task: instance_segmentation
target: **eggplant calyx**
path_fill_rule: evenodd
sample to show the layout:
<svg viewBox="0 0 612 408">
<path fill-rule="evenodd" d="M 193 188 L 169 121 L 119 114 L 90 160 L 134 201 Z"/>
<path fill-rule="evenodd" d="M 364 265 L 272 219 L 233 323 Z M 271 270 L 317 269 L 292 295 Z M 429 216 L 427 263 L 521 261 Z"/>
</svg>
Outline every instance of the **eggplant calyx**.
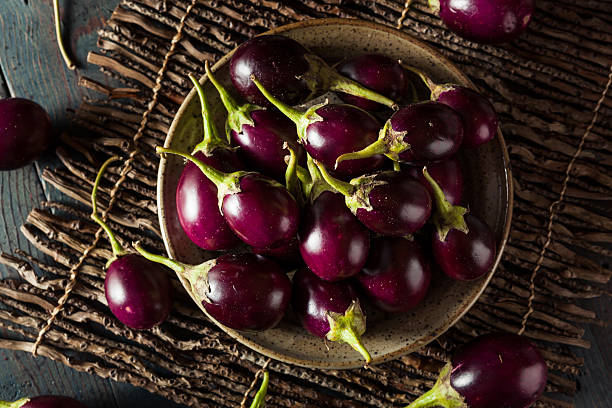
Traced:
<svg viewBox="0 0 612 408">
<path fill-rule="evenodd" d="M 433 101 L 437 101 L 441 95 L 442 94 L 446 92 L 452 91 L 456 89 L 457 85 L 449 83 L 445 83 L 447 84 L 433 85 L 435 86 L 430 87 L 431 93 L 431 100 Z"/>
<path fill-rule="evenodd" d="M 431 186 L 433 191 L 433 200 L 435 203 L 436 209 L 432 217 L 434 223 L 436 227 L 439 239 L 443 242 L 451 229 L 456 229 L 466 234 L 469 232 L 464 216 L 468 211 L 466 207 L 452 205 L 446 198 L 443 191 L 435 180 L 431 177 L 425 166 L 422 173 Z"/>
<path fill-rule="evenodd" d="M 307 142 L 306 131 L 308 126 L 314 123 L 323 121 L 324 119 L 317 112 L 317 110 L 329 104 L 329 101 L 326 99 L 323 103 L 315 104 L 307 109 L 303 114 L 299 121 L 296 124 L 298 139 L 303 143 Z"/>
<path fill-rule="evenodd" d="M 0 408 L 19 408 L 21 407 L 30 401 L 30 398 L 25 397 L 14 402 L 6 401 L 0 401 Z"/>
<path fill-rule="evenodd" d="M 289 151 L 289 155 L 285 157 L 285 161 L 287 165 L 285 173 L 285 187 L 291 194 L 301 207 L 304 202 L 304 198 L 300 184 L 298 176 L 298 167 L 297 163 L 298 159 L 294 149 L 289 146 L 287 142 L 284 142 L 283 147 L 284 149 Z"/>
<path fill-rule="evenodd" d="M 325 314 L 330 325 L 330 329 L 326 336 L 329 341 L 343 342 L 348 344 L 361 354 L 364 358 L 367 366 L 372 360 L 370 354 L 364 346 L 361 340 L 361 336 L 365 333 L 366 327 L 366 318 L 360 306 L 359 301 L 354 300 L 347 309 L 344 314 L 329 311 Z"/>
<path fill-rule="evenodd" d="M 310 183 L 305 185 L 305 193 L 308 199 L 311 204 L 315 202 L 316 200 L 323 192 L 328 191 L 335 193 L 339 192 L 327 182 L 321 173 L 317 165 L 313 159 L 309 154 L 307 157 L 307 164 L 308 170 L 310 177 Z"/>
<path fill-rule="evenodd" d="M 452 369 L 451 363 L 449 362 L 443 367 L 435 384 L 432 388 L 407 406 L 405 408 L 431 408 L 435 407 L 452 408 L 469 408 L 463 396 L 456 391 L 452 386 L 450 382 L 450 377 Z"/>
<path fill-rule="evenodd" d="M 378 180 L 375 179 L 382 173 L 372 173 L 374 174 L 365 175 L 357 178 L 350 181 L 350 184 L 357 187 L 353 195 L 345 197 L 346 204 L 353 214 L 356 214 L 358 209 L 363 209 L 369 212 L 373 210 L 369 196 L 372 190 L 377 187 L 388 184 L 388 181 Z"/>
</svg>

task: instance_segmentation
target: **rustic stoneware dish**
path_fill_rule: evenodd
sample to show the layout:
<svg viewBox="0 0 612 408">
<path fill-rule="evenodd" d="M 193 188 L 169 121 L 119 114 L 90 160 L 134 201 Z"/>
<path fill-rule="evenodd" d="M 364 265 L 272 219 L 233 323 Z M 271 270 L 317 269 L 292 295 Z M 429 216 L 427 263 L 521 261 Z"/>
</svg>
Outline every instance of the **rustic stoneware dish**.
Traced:
<svg viewBox="0 0 612 408">
<path fill-rule="evenodd" d="M 390 360 L 415 350 L 428 343 L 444 332 L 468 311 L 485 288 L 498 264 L 508 236 L 512 209 L 512 191 L 509 161 L 503 137 L 500 132 L 497 138 L 476 150 L 464 151 L 460 157 L 466 182 L 465 195 L 471 211 L 484 219 L 493 230 L 497 241 L 498 254 L 493 268 L 487 276 L 472 282 L 458 282 L 442 276 L 435 276 L 426 298 L 418 307 L 406 314 L 394 315 L 369 315 L 366 333 L 363 340 L 372 355 L 374 364 Z M 268 32 L 291 37 L 330 62 L 366 53 L 378 53 L 402 60 L 428 73 L 438 82 L 451 82 L 469 86 L 475 86 L 454 65 L 430 47 L 393 28 L 357 20 L 323 19 L 306 21 L 277 28 Z M 302 329 L 292 316 L 288 316 L 278 327 L 264 332 L 254 333 L 238 332 L 219 325 L 226 332 L 241 343 L 271 358 L 306 367 L 342 369 L 355 368 L 364 365 L 360 355 L 346 345 L 332 343 L 327 349 L 322 339 L 312 336 Z M 166 249 L 171 257 L 184 262 L 199 263 L 213 256 L 193 244 L 182 231 L 176 214 L 175 191 L 184 163 L 175 156 L 170 155 L 161 159 L 158 177 L 158 204 L 161 229 Z M 165 142 L 165 147 L 190 152 L 202 135 L 200 108 L 196 93 L 192 90 L 186 98 L 175 117 Z M 211 114 L 219 129 L 223 129 L 226 113 L 212 85 L 204 77 L 202 81 L 211 109 Z M 226 86 L 231 86 L 228 71 L 232 51 L 216 63 L 213 69 Z M 188 292 L 190 286 L 183 282 Z"/>
</svg>

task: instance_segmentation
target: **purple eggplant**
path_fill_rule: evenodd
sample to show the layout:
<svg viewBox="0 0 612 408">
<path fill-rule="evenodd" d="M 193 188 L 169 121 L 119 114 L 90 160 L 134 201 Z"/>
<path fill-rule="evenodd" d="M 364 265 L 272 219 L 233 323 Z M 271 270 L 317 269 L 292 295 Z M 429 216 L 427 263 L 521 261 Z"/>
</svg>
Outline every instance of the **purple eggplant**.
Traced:
<svg viewBox="0 0 612 408">
<path fill-rule="evenodd" d="M 305 153 L 303 147 L 297 142 L 297 133 L 295 124 L 285 116 L 275 110 L 262 108 L 258 106 L 250 104 L 239 105 L 235 100 L 214 76 L 206 62 L 205 67 L 208 78 L 216 88 L 228 113 L 226 128 L 228 138 L 234 145 L 239 146 L 237 152 L 241 159 L 252 168 L 278 181 L 282 180 L 285 173 L 286 164 L 284 160 L 286 153 L 284 145 L 288 144 L 296 153 L 302 162 L 305 162 Z"/>
<path fill-rule="evenodd" d="M 0 401 L 0 408 L 86 408 L 86 406 L 73 398 L 62 396 L 40 396 L 29 398 L 24 398 L 14 402 Z"/>
<path fill-rule="evenodd" d="M 357 277 L 360 286 L 373 303 L 381 310 L 394 313 L 405 312 L 413 308 L 423 300 L 428 290 L 431 279 L 430 265 L 421 248 L 416 242 L 401 238 L 381 237 L 372 241 L 372 246 L 368 260 L 362 271 Z"/>
<path fill-rule="evenodd" d="M 337 69 L 339 73 L 393 100 L 398 100 L 404 96 L 407 88 L 410 84 L 406 77 L 404 69 L 398 61 L 382 55 L 374 54 L 367 54 L 352 58 L 342 63 Z M 347 103 L 368 111 L 378 111 L 384 109 L 385 106 L 364 98 L 344 93 L 338 93 L 342 100 Z"/>
<path fill-rule="evenodd" d="M 432 217 L 436 229 L 432 239 L 432 247 L 434 258 L 443 271 L 452 278 L 465 281 L 476 279 L 489 272 L 495 261 L 496 246 L 493 234 L 488 226 L 482 221 L 472 214 L 467 214 L 467 208 L 450 204 L 440 187 L 424 168 L 422 173 L 433 189 L 433 197 L 436 207 Z"/>
<path fill-rule="evenodd" d="M 353 179 L 348 183 L 334 178 L 330 175 L 322 164 L 317 162 L 318 167 L 325 180 L 337 191 L 344 195 L 346 205 L 361 222 L 371 230 L 385 236 L 393 236 L 406 237 L 421 229 L 430 217 L 432 206 L 431 198 L 426 188 L 417 180 L 403 172 L 393 171 L 386 171 L 366 175 Z"/>
<path fill-rule="evenodd" d="M 459 408 L 526 408 L 535 402 L 543 392 L 547 381 L 548 371 L 546 364 L 538 350 L 527 338 L 515 334 L 505 333 L 495 333 L 479 336 L 457 350 L 449 363 L 444 366 L 433 388 L 405 408 L 423 408 L 437 406 Z"/>
<path fill-rule="evenodd" d="M 176 203 L 178 219 L 186 235 L 197 245 L 206 250 L 220 250 L 229 249 L 236 246 L 241 242 L 228 225 L 219 210 L 217 196 L 217 188 L 214 183 L 207 178 L 193 162 L 187 162 L 178 183 L 176 194 Z M 229 172 L 243 169 L 243 165 L 238 158 L 235 151 L 224 140 L 219 137 L 217 130 L 209 117 L 209 109 L 203 90 L 198 81 L 191 75 L 190 77 L 198 93 L 201 105 L 203 125 L 203 139 L 195 148 L 192 155 L 207 165 L 220 171 Z"/>
<path fill-rule="evenodd" d="M 162 323 L 168 316 L 173 306 L 173 288 L 169 276 L 169 271 L 164 267 L 154 263 L 136 254 L 129 253 L 123 249 L 110 228 L 97 213 L 97 190 L 104 172 L 107 167 L 119 158 L 113 156 L 102 165 L 94 183 L 91 197 L 92 207 L 91 218 L 102 227 L 106 233 L 112 249 L 113 255 L 107 262 L 105 282 L 105 296 L 110 310 L 117 319 L 127 326 L 134 329 L 149 329 Z"/>
<path fill-rule="evenodd" d="M 341 76 L 319 57 L 311 53 L 295 40 L 279 35 L 263 35 L 251 39 L 242 44 L 233 54 L 230 65 L 230 72 L 232 83 L 241 95 L 250 102 L 262 106 L 271 107 L 270 103 L 250 80 L 254 75 L 272 95 L 284 103 L 291 105 L 301 104 L 314 97 L 329 91 L 338 91 L 366 98 L 389 107 L 395 107 L 395 102 L 386 97 L 364 87 L 351 79 Z"/>
<path fill-rule="evenodd" d="M 236 254 L 226 254 L 198 265 L 189 265 L 150 253 L 135 244 L 135 247 L 141 255 L 152 261 L 169 267 L 190 284 L 191 293 L 210 315 L 221 324 L 236 330 L 259 331 L 269 329 L 277 325 L 285 314 L 290 301 L 291 291 L 291 282 L 281 267 L 273 261 L 255 254 L 248 253 Z"/>
<path fill-rule="evenodd" d="M 313 184 L 298 233 L 299 239 L 299 249 L 303 259 L 312 272 L 322 279 L 330 281 L 336 281 L 356 275 L 364 265 L 367 259 L 370 241 L 369 232 L 350 211 L 347 207 L 343 196 L 325 182 L 316 166 L 309 157 L 309 167 Z"/>
<path fill-rule="evenodd" d="M 436 181 L 442 190 L 447 200 L 451 205 L 460 205 L 463 194 L 463 178 L 461 168 L 459 162 L 456 158 L 451 158 L 444 161 L 428 165 L 427 169 L 432 178 Z M 403 170 L 421 182 L 428 190 L 432 197 L 434 193 L 433 189 L 422 173 L 422 168 L 408 166 Z"/>
<path fill-rule="evenodd" d="M 214 183 L 218 190 L 218 205 L 228 225 L 237 236 L 249 245 L 258 248 L 265 248 L 278 245 L 291 239 L 296 235 L 299 219 L 299 208 L 295 199 L 281 184 L 258 173 L 242 171 L 226 173 L 217 170 L 188 154 L 174 150 L 157 147 L 157 153 L 175 154 L 183 157 L 196 164 L 203 174 Z"/>
<path fill-rule="evenodd" d="M 352 283 L 347 280 L 336 282 L 331 282 L 323 280 L 318 277 L 307 268 L 301 268 L 294 274 L 292 290 L 292 308 L 300 320 L 304 328 L 314 335 L 328 340 L 347 343 L 363 356 L 367 364 L 371 362 L 371 356 L 362 343 L 361 338 L 366 329 L 366 316 L 361 308 L 358 294 Z"/>
<path fill-rule="evenodd" d="M 34 102 L 23 98 L 7 98 L 0 100 L 0 171 L 17 169 L 26 165 L 40 157 L 49 147 L 53 140 L 53 130 L 51 120 L 48 114 L 41 106 Z"/>
<path fill-rule="evenodd" d="M 464 128 L 462 145 L 472 148 L 479 146 L 493 139 L 497 133 L 499 122 L 497 113 L 489 100 L 479 93 L 472 89 L 451 83 L 437 84 L 423 72 L 413 67 L 404 67 L 419 76 L 430 91 L 430 100 L 442 103 L 454 109 L 462 118 Z"/>
<path fill-rule="evenodd" d="M 379 129 L 379 123 L 373 116 L 361 109 L 350 105 L 325 103 L 312 106 L 304 112 L 300 111 L 282 103 L 268 92 L 257 79 L 253 78 L 253 82 L 258 86 L 264 95 L 283 113 L 297 125 L 299 139 L 309 155 L 329 166 L 333 166 L 340 155 L 368 146 L 376 140 Z M 353 177 L 379 168 L 383 165 L 384 156 L 376 155 L 364 159 L 348 161 L 335 168 L 335 174 L 341 177 Z"/>
<path fill-rule="evenodd" d="M 495 44 L 511 42 L 524 32 L 531 20 L 535 5 L 535 0 L 429 0 L 429 4 L 433 11 L 437 13 L 448 28 L 463 38 L 485 44 Z"/>
<path fill-rule="evenodd" d="M 463 139 L 463 123 L 461 117 L 455 110 L 444 104 L 437 102 L 424 102 L 407 106 L 395 112 L 382 129 L 377 141 L 359 151 L 344 154 L 337 158 L 335 166 L 341 166 L 343 161 L 368 158 L 374 155 L 384 154 L 396 162 L 402 162 L 414 165 L 422 165 L 447 159 L 456 153 Z"/>
</svg>

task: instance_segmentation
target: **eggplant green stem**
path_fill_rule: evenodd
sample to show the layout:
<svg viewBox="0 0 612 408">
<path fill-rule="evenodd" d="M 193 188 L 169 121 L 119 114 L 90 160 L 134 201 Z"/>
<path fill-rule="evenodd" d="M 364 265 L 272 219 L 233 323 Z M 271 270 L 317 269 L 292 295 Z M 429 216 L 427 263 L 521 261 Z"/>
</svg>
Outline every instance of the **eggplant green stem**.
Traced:
<svg viewBox="0 0 612 408">
<path fill-rule="evenodd" d="M 330 68 L 333 73 L 329 90 L 348 94 L 360 97 L 379 103 L 395 110 L 397 110 L 398 106 L 396 102 L 380 94 L 365 87 L 357 82 L 343 76 Z"/>
<path fill-rule="evenodd" d="M 255 124 L 251 116 L 251 112 L 258 109 L 263 109 L 260 107 L 249 103 L 241 105 L 235 100 L 217 79 L 210 68 L 208 60 L 205 63 L 205 70 L 208 78 L 217 90 L 224 106 L 228 113 L 226 124 L 226 132 L 229 141 L 230 139 L 230 133 L 232 130 L 238 133 L 241 132 L 243 125 L 249 125 L 254 126 Z"/>
<path fill-rule="evenodd" d="M 249 408 L 263 408 L 265 404 L 265 399 L 267 392 L 269 381 L 269 373 L 267 370 L 263 372 L 263 376 L 262 383 L 251 404 Z"/>
<path fill-rule="evenodd" d="M 290 155 L 285 157 L 287 164 L 285 175 L 285 185 L 287 190 L 293 195 L 297 202 L 301 205 L 303 204 L 303 195 L 301 190 L 299 181 L 297 173 L 297 156 L 294 150 L 285 141 L 283 148 L 289 151 Z"/>
<path fill-rule="evenodd" d="M 201 150 L 205 155 L 209 155 L 215 147 L 227 146 L 227 143 L 219 137 L 217 130 L 210 118 L 209 111 L 209 106 L 202 87 L 198 80 L 190 73 L 189 78 L 192 82 L 197 92 L 200 101 L 203 127 L 203 139 L 193 150 L 192 155 Z"/>
<path fill-rule="evenodd" d="M 182 275 L 184 275 L 191 266 L 168 258 L 164 256 L 151 253 L 147 251 L 141 246 L 140 242 L 135 242 L 131 245 L 137 252 L 145 258 L 151 261 L 165 266 Z"/>
<path fill-rule="evenodd" d="M 336 169 L 342 161 L 360 159 L 369 157 L 380 154 L 384 154 L 388 153 L 388 147 L 386 141 L 383 139 L 378 139 L 377 141 L 369 145 L 363 149 L 355 152 L 347 153 L 341 155 L 336 159 L 335 166 Z"/>
<path fill-rule="evenodd" d="M 325 191 L 330 191 L 335 193 L 338 191 L 330 185 L 323 177 L 319 169 L 315 163 L 313 158 L 309 154 L 307 157 L 307 163 L 308 171 L 310 182 L 307 189 L 305 189 L 305 193 L 311 203 L 312 203 Z"/>
<path fill-rule="evenodd" d="M 348 153 L 341 155 L 336 159 L 335 168 L 337 168 L 340 162 L 347 160 L 361 159 L 371 157 L 378 154 L 383 154 L 395 162 L 400 161 L 399 154 L 411 148 L 410 144 L 403 140 L 407 133 L 406 131 L 400 132 L 394 130 L 391 123 L 391 120 L 387 120 L 381 131 L 380 129 L 378 140 L 367 146 L 361 150 L 356 152 Z"/>
<path fill-rule="evenodd" d="M 399 162 L 395 161 L 393 161 L 393 170 L 397 172 L 400 172 L 401 170 L 401 166 Z"/>
<path fill-rule="evenodd" d="M 366 366 L 373 360 L 361 340 L 361 335 L 365 334 L 366 326 L 366 318 L 362 310 L 358 301 L 353 301 L 344 314 L 332 312 L 328 311 L 326 315 L 331 328 L 325 337 L 331 341 L 337 341 L 347 343 L 364 357 Z"/>
<path fill-rule="evenodd" d="M 313 160 L 314 164 L 315 164 L 324 180 L 332 187 L 340 193 L 347 197 L 353 196 L 357 189 L 356 187 L 349 183 L 337 179 L 331 176 L 326 169 L 324 165 L 316 160 Z"/>
<path fill-rule="evenodd" d="M 452 205 L 446 198 L 438 183 L 434 180 L 428 172 L 425 166 L 422 171 L 425 178 L 433 189 L 433 197 L 436 207 L 433 217 L 433 221 L 436 226 L 440 240 L 444 241 L 448 232 L 453 228 L 468 234 L 468 228 L 464 218 L 464 216 L 467 212 L 466 207 L 456 206 Z"/>
<path fill-rule="evenodd" d="M 468 408 L 468 407 L 464 399 L 450 384 L 450 376 L 452 367 L 451 363 L 447 363 L 442 369 L 434 386 L 428 391 L 404 408 L 431 408 L 435 407 L 452 408 Z"/>
<path fill-rule="evenodd" d="M 0 401 L 0 408 L 19 408 L 21 407 L 30 401 L 30 398 L 25 397 L 14 402 L 4 401 Z"/>
<path fill-rule="evenodd" d="M 54 16 L 54 21 L 57 41 L 60 52 L 66 65 L 70 70 L 74 70 L 76 67 L 74 63 L 71 59 L 66 50 L 64 44 L 61 31 L 60 13 L 59 6 L 59 0 L 53 0 Z"/>
<path fill-rule="evenodd" d="M 286 116 L 291 120 L 297 125 L 299 125 L 303 118 L 303 112 L 300 111 L 284 103 L 277 98 L 268 91 L 254 75 L 251 75 L 251 78 L 250 78 L 264 96 L 265 97 Z"/>
<path fill-rule="evenodd" d="M 97 191 L 103 175 L 107 167 L 114 162 L 121 159 L 117 156 L 113 156 L 104 162 L 99 170 L 93 185 L 91 196 L 92 212 L 91 217 L 106 233 L 113 252 L 113 256 L 109 261 L 109 263 L 121 256 L 126 254 L 126 252 L 116 238 L 116 237 L 111 229 L 99 215 L 97 209 Z"/>
</svg>

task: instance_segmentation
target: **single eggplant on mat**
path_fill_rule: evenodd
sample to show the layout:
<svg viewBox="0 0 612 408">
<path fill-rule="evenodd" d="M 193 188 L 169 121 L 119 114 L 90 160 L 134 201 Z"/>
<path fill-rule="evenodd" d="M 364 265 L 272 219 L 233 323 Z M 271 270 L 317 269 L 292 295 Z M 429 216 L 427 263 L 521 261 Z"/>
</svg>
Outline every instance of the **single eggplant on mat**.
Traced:
<svg viewBox="0 0 612 408">
<path fill-rule="evenodd" d="M 0 171 L 17 169 L 26 165 L 37 159 L 49 148 L 53 141 L 53 128 L 49 115 L 41 106 L 34 102 L 23 98 L 8 98 L 0 100 Z"/>
<path fill-rule="evenodd" d="M 358 294 L 351 281 L 347 280 L 336 282 L 331 282 L 323 280 L 318 277 L 307 268 L 301 268 L 294 275 L 292 288 L 292 308 L 300 320 L 304 328 L 314 335 L 328 340 L 347 343 L 364 357 L 366 365 L 371 362 L 371 357 L 361 341 L 361 336 L 366 332 L 366 317 L 361 307 Z"/>
<path fill-rule="evenodd" d="M 329 91 L 334 91 L 346 93 L 368 99 L 389 107 L 395 107 L 394 101 L 367 88 L 354 81 L 339 74 L 319 57 L 311 53 L 295 40 L 279 35 L 261 35 L 244 42 L 234 53 L 230 63 L 230 72 L 232 83 L 241 95 L 250 102 L 262 106 L 271 107 L 270 103 L 252 82 L 250 77 L 255 76 L 274 97 L 286 104 L 293 105 L 301 104 L 314 97 Z"/>
<path fill-rule="evenodd" d="M 407 77 L 403 68 L 399 61 L 379 54 L 367 54 L 352 58 L 342 63 L 337 69 L 339 73 L 393 100 L 398 101 L 403 97 L 409 84 Z M 358 107 L 367 111 L 379 111 L 385 108 L 386 106 L 361 97 L 343 93 L 337 93 L 344 102 Z"/>
<path fill-rule="evenodd" d="M 97 192 L 103 173 L 110 164 L 120 158 L 111 156 L 101 167 L 94 183 L 91 196 L 92 210 L 91 218 L 103 228 L 111 245 L 113 254 L 106 264 L 105 295 L 109 308 L 115 317 L 128 327 L 135 329 L 149 329 L 162 323 L 168 317 L 173 305 L 173 288 L 169 276 L 169 269 L 149 261 L 138 254 L 130 253 L 123 249 L 110 228 L 97 213 Z"/>
<path fill-rule="evenodd" d="M 450 204 L 440 187 L 429 174 L 426 168 L 423 168 L 423 175 L 430 184 L 433 190 L 433 197 L 435 204 L 435 209 L 432 216 L 436 231 L 433 235 L 433 241 L 432 245 L 434 257 L 437 263 L 444 272 L 452 278 L 465 281 L 477 279 L 489 272 L 495 260 L 496 248 L 494 236 L 487 224 L 472 214 L 468 214 L 466 208 Z"/>
<path fill-rule="evenodd" d="M 444 160 L 455 154 L 459 148 L 463 139 L 464 128 L 462 118 L 455 110 L 440 102 L 423 102 L 406 106 L 394 113 L 379 132 L 378 140 L 358 151 L 348 152 L 337 157 L 335 167 L 340 167 L 346 160 L 363 160 L 370 157 L 383 154 L 396 162 L 401 162 L 414 165 L 423 165 Z"/>
<path fill-rule="evenodd" d="M 363 148 L 376 141 L 380 126 L 377 120 L 369 113 L 354 106 L 343 104 L 331 104 L 325 103 L 312 106 L 305 111 L 301 111 L 281 102 L 265 89 L 258 79 L 253 77 L 253 82 L 270 101 L 276 107 L 296 124 L 299 139 L 309 155 L 329 166 L 333 166 L 341 155 Z M 385 158 L 380 155 L 371 155 L 364 159 L 347 161 L 336 167 L 334 173 L 341 177 L 353 177 L 380 168 Z"/>
<path fill-rule="evenodd" d="M 473 148 L 486 143 L 493 139 L 497 133 L 499 122 L 497 113 L 489 100 L 473 89 L 451 83 L 437 84 L 429 77 L 421 71 L 412 67 L 405 66 L 405 68 L 419 76 L 430 91 L 430 100 L 442 103 L 452 108 L 460 115 L 463 120 L 464 129 L 462 145 L 468 147 Z"/>
<path fill-rule="evenodd" d="M 356 275 L 360 271 L 367 260 L 370 242 L 370 234 L 368 230 L 346 206 L 344 196 L 339 193 L 324 180 L 315 164 L 309 155 L 308 162 L 311 178 L 310 194 L 303 215 L 298 234 L 299 238 L 299 249 L 303 259 L 312 272 L 322 279 L 330 281 L 336 281 Z"/>
<path fill-rule="evenodd" d="M 495 44 L 511 42 L 524 32 L 531 20 L 535 5 L 535 0 L 428 0 L 430 8 L 439 15 L 441 19 L 447 27 L 461 37 L 477 42 L 487 44 Z"/>
<path fill-rule="evenodd" d="M 275 109 L 266 109 L 249 103 L 241 105 L 236 101 L 217 79 L 210 69 L 207 61 L 205 66 L 207 77 L 216 88 L 227 111 L 226 130 L 228 138 L 233 144 L 239 147 L 237 153 L 250 167 L 280 182 L 284 177 L 286 165 L 284 160 L 286 153 L 284 145 L 288 144 L 296 153 L 301 162 L 305 163 L 305 153 L 303 147 L 298 143 L 296 127 L 292 121 Z"/>
<path fill-rule="evenodd" d="M 326 182 L 344 196 L 346 205 L 361 222 L 371 230 L 385 236 L 392 236 L 407 237 L 421 229 L 430 217 L 432 206 L 431 198 L 426 188 L 417 180 L 402 171 L 386 171 L 365 175 L 346 182 L 333 178 L 321 163 L 315 162 Z"/>
<path fill-rule="evenodd" d="M 157 152 L 182 156 L 195 164 L 204 175 L 216 185 L 218 193 L 218 206 L 226 222 L 237 236 L 249 245 L 258 248 L 266 248 L 281 244 L 294 238 L 297 232 L 299 217 L 299 207 L 294 197 L 288 192 L 286 188 L 277 182 L 256 172 L 239 171 L 230 173 L 226 173 L 219 171 L 188 154 L 174 150 L 157 147 Z"/>
<path fill-rule="evenodd" d="M 537 400 L 545 388 L 548 372 L 546 363 L 533 343 L 526 338 L 515 334 L 505 333 L 494 333 L 477 337 L 457 350 L 450 361 L 441 371 L 435 386 L 405 408 L 428 408 L 432 407 L 455 408 L 527 408 Z"/>
<path fill-rule="evenodd" d="M 226 254 L 198 265 L 190 265 L 148 252 L 137 243 L 133 246 L 143 256 L 153 262 L 164 265 L 173 270 L 190 284 L 190 292 L 213 318 L 225 326 L 236 330 L 259 331 L 269 329 L 277 325 L 284 316 L 290 302 L 291 290 L 291 283 L 284 270 L 275 262 L 261 256 L 249 253 L 235 254 Z"/>
<path fill-rule="evenodd" d="M 183 230 L 193 243 L 206 250 L 224 250 L 237 246 L 241 242 L 228 225 L 219 210 L 216 185 L 206 177 L 194 163 L 187 162 L 178 182 L 176 194 L 176 204 L 178 218 Z M 195 148 L 192 155 L 205 164 L 219 171 L 232 172 L 244 169 L 243 165 L 236 155 L 235 149 L 230 147 L 226 141 L 219 137 L 217 130 L 210 118 L 208 104 L 200 84 L 194 77 L 190 76 L 200 98 L 203 124 L 203 139 Z"/>
<path fill-rule="evenodd" d="M 0 401 L 0 408 L 86 408 L 86 406 L 78 401 L 69 397 L 61 396 L 36 396 L 38 397 L 24 398 L 14 402 Z"/>
<path fill-rule="evenodd" d="M 368 260 L 363 269 L 356 278 L 362 289 L 374 304 L 383 311 L 394 313 L 405 312 L 415 307 L 424 299 L 431 281 L 431 273 L 429 261 L 417 243 L 403 238 L 381 237 L 373 240 Z"/>
</svg>

